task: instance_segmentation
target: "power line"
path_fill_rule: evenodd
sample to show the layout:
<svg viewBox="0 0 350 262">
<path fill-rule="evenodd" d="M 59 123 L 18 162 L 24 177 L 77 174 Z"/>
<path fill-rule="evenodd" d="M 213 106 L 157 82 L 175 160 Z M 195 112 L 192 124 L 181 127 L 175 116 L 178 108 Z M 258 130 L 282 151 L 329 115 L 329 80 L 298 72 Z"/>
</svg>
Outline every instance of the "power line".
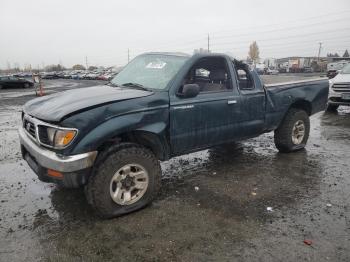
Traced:
<svg viewBox="0 0 350 262">
<path fill-rule="evenodd" d="M 257 34 L 264 34 L 273 32 L 286 31 L 286 30 L 299 29 L 302 27 L 302 29 L 303 29 L 315 26 L 315 25 L 317 26 L 321 25 L 324 26 L 324 22 L 317 22 L 319 23 L 315 23 L 301 26 L 302 25 L 288 27 L 284 27 L 276 29 L 272 29 L 268 30 L 254 32 L 255 36 Z M 249 36 L 251 36 L 252 33 L 245 33 L 243 34 L 234 34 L 230 35 L 222 36 L 215 37 L 215 39 L 222 39 L 234 37 Z M 329 22 L 327 23 L 332 23 L 346 20 L 347 21 L 350 19 L 348 18 L 343 18 L 341 19 L 337 19 Z"/>
<path fill-rule="evenodd" d="M 348 21 L 348 16 L 343 18 L 335 19 L 329 21 L 325 21 L 311 24 L 306 24 L 298 26 L 289 26 L 276 29 L 267 30 L 259 32 L 254 32 L 255 36 L 257 34 L 272 32 L 283 31 L 291 29 L 298 29 L 302 27 L 303 29 L 317 25 L 323 25 L 326 23 L 333 23 L 345 20 Z M 307 18 L 303 19 L 294 20 L 282 23 L 250 27 L 236 27 L 239 29 L 255 29 L 263 27 L 264 28 L 275 25 L 282 26 L 287 23 L 305 21 L 327 16 L 332 15 L 336 15 L 339 17 L 340 14 L 350 13 L 350 10 L 345 10 L 345 11 L 333 13 L 328 13 L 321 15 Z M 183 41 L 177 38 L 175 41 L 170 40 L 170 41 L 156 46 L 158 48 L 162 47 L 166 48 L 170 46 L 177 46 L 176 43 L 187 44 L 195 44 L 200 42 L 205 43 L 203 42 L 209 38 L 197 38 L 197 40 Z M 222 36 L 218 36 L 214 37 L 215 39 L 235 37 L 246 36 L 251 36 L 253 33 L 246 33 L 242 34 L 238 34 Z M 231 32 L 235 29 L 234 26 L 231 30 L 221 31 L 212 32 L 211 35 L 213 35 L 224 32 Z M 134 50 L 143 50 L 145 49 L 135 47 Z M 169 42 L 173 43 L 169 45 Z"/>
<path fill-rule="evenodd" d="M 317 35 L 327 33 L 339 33 L 339 31 L 341 31 L 350 30 L 350 27 L 346 28 L 337 29 L 337 31 L 334 31 L 334 29 L 329 30 L 325 31 L 322 31 L 311 33 L 291 35 L 286 36 L 282 37 L 281 36 L 279 37 L 263 39 L 255 38 L 257 42 L 266 41 L 276 40 L 285 39 L 289 39 L 297 37 L 302 37 L 306 36 Z M 229 42 L 217 43 L 214 45 L 223 45 L 232 44 L 233 42 L 231 41 Z M 244 40 L 244 42 L 249 40 L 247 39 L 248 40 Z"/>
<path fill-rule="evenodd" d="M 264 28 L 274 26 L 280 26 L 286 24 L 292 23 L 301 22 L 322 18 L 336 15 L 338 17 L 340 16 L 338 15 L 350 13 L 350 10 L 344 10 L 341 12 L 335 12 L 325 13 L 321 15 L 310 17 L 302 19 L 292 20 L 286 21 L 283 23 L 277 23 L 260 25 L 256 26 L 242 27 L 241 25 L 228 30 L 224 30 L 213 32 L 211 33 L 213 34 L 229 32 L 231 32 L 232 29 L 245 29 L 243 30 L 251 29 Z M 323 21 L 323 23 L 327 23 L 330 21 Z M 344 19 L 348 19 L 347 15 Z M 301 26 L 306 26 L 304 25 L 303 25 Z"/>
<path fill-rule="evenodd" d="M 321 40 L 319 39 L 306 39 L 300 40 L 290 41 L 289 37 L 287 42 L 277 43 L 279 42 L 273 42 L 271 43 L 267 41 L 262 41 L 258 40 L 257 42 L 260 48 L 264 49 L 272 47 L 287 47 L 289 46 L 294 48 L 296 46 L 304 45 L 304 47 L 306 47 L 317 42 Z M 323 43 L 328 43 L 337 42 L 335 43 L 339 45 L 342 44 L 347 44 L 350 39 L 348 39 L 350 36 L 345 37 L 341 37 L 337 36 L 339 37 L 327 38 L 322 38 Z M 248 46 L 250 42 L 248 41 L 244 41 L 246 42 L 241 42 L 238 44 L 234 43 L 234 42 L 230 43 L 226 43 L 225 46 L 229 44 L 231 49 L 235 49 L 239 50 Z M 221 45 L 216 45 L 219 46 L 223 46 Z M 214 46 L 215 48 L 215 43 Z"/>
<path fill-rule="evenodd" d="M 287 39 L 291 39 L 300 36 L 317 36 L 321 34 L 331 33 L 332 34 L 337 33 L 340 31 L 346 30 L 350 29 L 350 28 L 340 28 L 335 31 L 334 29 L 326 31 L 322 31 L 300 34 L 292 35 L 281 37 L 281 36 L 273 38 L 261 39 L 255 37 L 255 38 L 258 42 L 276 40 Z M 188 50 L 184 47 L 188 47 L 188 49 L 193 49 L 201 47 L 203 47 L 204 41 L 200 41 L 200 43 L 197 39 L 197 41 L 192 41 L 190 42 L 194 44 L 188 45 L 183 45 L 185 44 L 177 45 L 173 44 L 160 46 L 158 45 L 153 47 L 152 46 L 152 50 L 167 49 L 171 49 L 175 47 L 177 51 L 178 49 L 179 51 L 179 46 L 183 49 L 181 50 Z M 209 37 L 209 51 L 212 44 L 211 42 L 214 38 L 214 45 L 231 45 L 234 43 L 237 45 L 237 43 L 242 43 L 246 44 L 246 41 L 252 41 L 251 36 L 253 34 L 243 34 L 239 36 L 248 36 L 251 38 L 249 39 L 243 40 L 243 39 L 239 37 L 235 37 L 234 42 L 218 42 L 215 43 L 215 41 L 220 38 L 214 37 L 215 38 L 212 37 L 207 36 L 207 41 L 206 45 L 208 45 L 208 37 Z M 147 51 L 151 50 L 151 48 L 136 48 L 135 50 L 139 52 Z M 279 31 L 282 30 L 286 31 L 288 29 L 278 29 Z M 233 37 L 231 36 L 233 35 L 229 36 L 224 37 L 226 38 Z M 271 33 L 274 30 L 270 30 Z M 239 40 L 241 41 L 236 41 Z"/>
</svg>

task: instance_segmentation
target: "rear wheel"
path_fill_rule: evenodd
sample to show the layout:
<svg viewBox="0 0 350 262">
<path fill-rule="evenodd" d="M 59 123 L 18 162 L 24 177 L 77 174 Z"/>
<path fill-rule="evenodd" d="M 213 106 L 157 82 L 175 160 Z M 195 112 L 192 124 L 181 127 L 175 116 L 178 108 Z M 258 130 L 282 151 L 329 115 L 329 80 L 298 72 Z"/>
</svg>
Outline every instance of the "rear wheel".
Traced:
<svg viewBox="0 0 350 262">
<path fill-rule="evenodd" d="M 327 103 L 326 111 L 329 112 L 333 112 L 337 111 L 337 110 L 339 106 L 340 105 L 328 104 Z"/>
<path fill-rule="evenodd" d="M 275 131 L 274 139 L 277 149 L 281 152 L 290 152 L 299 150 L 305 147 L 309 136 L 310 128 L 310 122 L 308 114 L 303 110 L 291 108 L 288 112 L 285 118 L 279 127 Z"/>
<path fill-rule="evenodd" d="M 29 88 L 30 86 L 30 84 L 28 83 L 24 83 L 23 87 L 25 88 Z"/>
<path fill-rule="evenodd" d="M 88 201 L 100 216 L 107 218 L 115 217 L 135 211 L 145 206 L 151 202 L 156 195 L 160 187 L 161 171 L 159 162 L 151 151 L 139 145 L 131 143 L 123 143 L 112 147 L 103 153 L 98 159 L 92 175 L 86 187 L 86 193 Z"/>
</svg>

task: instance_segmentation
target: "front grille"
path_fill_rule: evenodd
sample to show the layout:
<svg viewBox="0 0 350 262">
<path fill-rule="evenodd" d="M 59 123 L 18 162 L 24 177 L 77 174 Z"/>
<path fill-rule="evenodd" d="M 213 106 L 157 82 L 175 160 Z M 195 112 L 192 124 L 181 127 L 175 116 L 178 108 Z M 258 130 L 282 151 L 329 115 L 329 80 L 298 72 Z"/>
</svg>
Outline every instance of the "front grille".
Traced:
<svg viewBox="0 0 350 262">
<path fill-rule="evenodd" d="M 23 123 L 23 127 L 27 132 L 30 135 L 34 138 L 36 138 L 36 134 L 35 127 L 34 123 L 33 123 L 27 119 L 24 119 Z"/>
<path fill-rule="evenodd" d="M 350 94 L 350 83 L 337 83 L 333 84 L 333 87 L 332 87 L 335 92 L 347 93 L 349 92 Z"/>
</svg>

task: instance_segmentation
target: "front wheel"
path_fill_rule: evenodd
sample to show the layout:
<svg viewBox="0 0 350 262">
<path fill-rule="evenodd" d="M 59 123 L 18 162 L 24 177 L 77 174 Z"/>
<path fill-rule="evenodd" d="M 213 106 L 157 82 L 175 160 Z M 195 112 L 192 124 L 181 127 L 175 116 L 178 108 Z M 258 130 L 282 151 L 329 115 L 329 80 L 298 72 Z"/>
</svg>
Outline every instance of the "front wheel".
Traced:
<svg viewBox="0 0 350 262">
<path fill-rule="evenodd" d="M 288 111 L 286 116 L 280 125 L 275 131 L 274 138 L 275 144 L 277 148 L 280 152 L 290 152 L 299 150 L 305 147 L 309 136 L 310 128 L 310 122 L 308 114 L 303 110 L 293 108 Z"/>
<path fill-rule="evenodd" d="M 135 211 L 145 206 L 151 202 L 156 195 L 160 187 L 161 174 L 161 170 L 159 162 L 151 151 L 139 145 L 131 143 L 123 143 L 112 147 L 101 154 L 97 161 L 96 165 L 86 187 L 86 193 L 88 201 L 101 217 L 108 218 L 115 217 Z"/>
<path fill-rule="evenodd" d="M 30 86 L 30 84 L 28 83 L 24 83 L 23 87 L 25 88 L 29 88 Z"/>
</svg>

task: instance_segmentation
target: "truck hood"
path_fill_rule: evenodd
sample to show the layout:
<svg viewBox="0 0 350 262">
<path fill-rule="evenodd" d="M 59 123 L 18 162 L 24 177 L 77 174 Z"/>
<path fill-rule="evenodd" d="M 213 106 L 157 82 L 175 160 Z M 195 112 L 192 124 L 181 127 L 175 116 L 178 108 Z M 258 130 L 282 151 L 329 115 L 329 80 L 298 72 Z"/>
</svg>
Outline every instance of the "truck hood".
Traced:
<svg viewBox="0 0 350 262">
<path fill-rule="evenodd" d="M 64 117 L 78 111 L 108 103 L 132 99 L 151 95 L 153 93 L 149 91 L 127 88 L 114 87 L 106 85 L 102 85 L 100 86 L 96 86 L 71 90 L 58 93 L 31 100 L 24 105 L 24 111 L 25 113 L 42 120 L 50 122 L 59 122 Z"/>
<path fill-rule="evenodd" d="M 340 74 L 342 73 L 338 74 L 337 73 L 336 77 L 331 80 L 334 83 L 346 82 L 350 82 L 350 74 Z"/>
</svg>

